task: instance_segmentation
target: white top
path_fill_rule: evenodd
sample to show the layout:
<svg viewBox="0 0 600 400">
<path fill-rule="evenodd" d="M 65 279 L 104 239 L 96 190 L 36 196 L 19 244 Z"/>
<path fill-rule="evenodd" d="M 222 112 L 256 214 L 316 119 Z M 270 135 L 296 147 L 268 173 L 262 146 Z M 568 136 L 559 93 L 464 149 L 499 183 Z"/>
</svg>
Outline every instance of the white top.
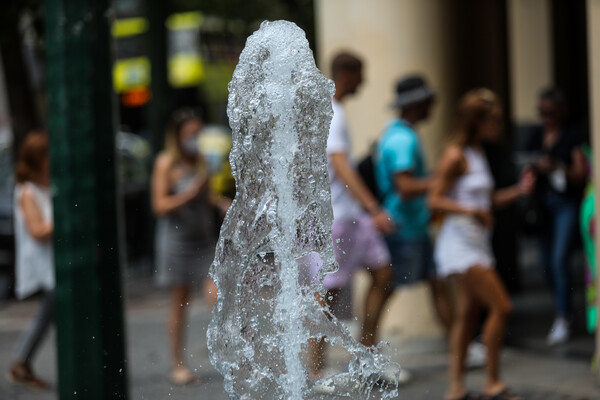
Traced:
<svg viewBox="0 0 600 400">
<path fill-rule="evenodd" d="M 337 177 L 329 159 L 328 166 L 329 176 L 331 184 L 331 196 L 334 219 L 355 219 L 359 217 L 363 211 L 359 202 L 352 194 L 343 182 Z M 344 110 L 340 102 L 334 99 L 332 99 L 332 106 L 334 114 L 331 123 L 327 146 L 327 154 L 342 153 L 346 154 L 349 161 L 354 166 L 353 160 L 351 158 L 351 146 L 346 118 Z"/>
<path fill-rule="evenodd" d="M 469 208 L 491 210 L 491 198 L 494 187 L 494 180 L 490 172 L 486 157 L 483 153 L 470 147 L 465 147 L 463 153 L 466 159 L 467 165 L 467 169 L 465 173 L 457 179 L 448 195 L 452 199 L 461 205 Z"/>
<path fill-rule="evenodd" d="M 436 241 L 434 255 L 439 276 L 443 277 L 466 272 L 470 267 L 477 266 L 492 268 L 495 264 L 490 239 L 490 229 L 484 226 L 471 216 L 459 214 L 448 214 L 444 219 Z M 467 164 L 467 170 L 455 183 L 449 193 L 449 197 L 463 206 L 474 209 L 490 209 L 494 181 L 490 171 L 484 154 L 468 146 L 464 151 Z"/>
<path fill-rule="evenodd" d="M 52 240 L 39 241 L 31 235 L 26 225 L 20 203 L 21 196 L 27 191 L 33 194 L 35 200 L 42 213 L 44 221 L 53 222 L 52 205 L 49 188 L 37 185 L 30 182 L 16 185 L 14 196 L 15 235 L 16 265 L 16 284 L 15 291 L 18 298 L 24 298 L 41 289 L 53 290 L 55 285 L 54 266 L 54 258 L 52 244 Z"/>
</svg>

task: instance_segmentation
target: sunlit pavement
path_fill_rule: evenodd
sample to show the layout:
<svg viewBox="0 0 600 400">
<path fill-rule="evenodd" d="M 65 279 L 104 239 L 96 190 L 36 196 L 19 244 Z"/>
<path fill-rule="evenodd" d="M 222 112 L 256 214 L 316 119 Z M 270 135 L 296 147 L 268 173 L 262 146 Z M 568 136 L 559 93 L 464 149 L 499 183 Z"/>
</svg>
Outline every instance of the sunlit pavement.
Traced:
<svg viewBox="0 0 600 400">
<path fill-rule="evenodd" d="M 198 386 L 179 387 L 171 385 L 168 380 L 168 364 L 164 323 L 168 304 L 167 292 L 156 290 L 149 279 L 137 279 L 129 282 L 127 295 L 128 363 L 130 382 L 130 398 L 159 400 L 170 399 L 227 399 L 222 386 L 222 379 L 209 363 L 205 337 L 205 330 L 210 317 L 209 311 L 197 297 L 192 304 L 188 341 L 189 365 L 196 369 L 202 381 Z M 524 346 L 518 344 L 505 350 L 503 358 L 504 376 L 513 389 L 529 399 L 600 399 L 600 389 L 590 372 L 589 359 L 575 352 L 557 349 L 543 352 L 542 345 Z M 400 389 L 400 399 L 442 399 L 446 374 L 446 361 L 443 347 L 439 341 L 414 340 L 397 352 L 392 351 L 403 365 L 411 370 L 414 379 Z M 36 305 L 34 301 L 18 302 L 5 303 L 0 309 L 0 370 L 2 374 L 0 381 L 0 400 L 52 400 L 57 399 L 56 392 L 41 392 L 9 384 L 4 378 L 19 331 L 24 328 L 35 311 Z M 45 343 L 35 363 L 36 369 L 41 376 L 55 383 L 55 367 L 54 332 Z M 470 371 L 468 385 L 475 392 L 482 383 L 484 373 L 480 370 Z M 575 337 L 575 343 L 562 348 L 589 349 L 590 337 Z M 525 305 L 537 301 L 526 298 Z M 331 352 L 332 357 L 338 357 L 337 352 Z"/>
</svg>

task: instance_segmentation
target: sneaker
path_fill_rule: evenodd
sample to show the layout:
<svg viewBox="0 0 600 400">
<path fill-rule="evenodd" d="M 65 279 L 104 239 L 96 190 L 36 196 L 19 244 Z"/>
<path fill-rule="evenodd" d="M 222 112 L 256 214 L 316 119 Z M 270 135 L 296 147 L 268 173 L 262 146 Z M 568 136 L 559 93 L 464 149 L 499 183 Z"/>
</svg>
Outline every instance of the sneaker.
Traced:
<svg viewBox="0 0 600 400">
<path fill-rule="evenodd" d="M 569 324 L 566 318 L 562 317 L 557 317 L 554 322 L 550 331 L 547 337 L 547 344 L 551 346 L 559 344 L 565 343 L 569 338 L 570 333 Z"/>
<path fill-rule="evenodd" d="M 487 347 L 483 344 L 477 341 L 472 341 L 467 349 L 465 364 L 467 368 L 481 368 L 485 366 L 487 361 Z"/>
</svg>

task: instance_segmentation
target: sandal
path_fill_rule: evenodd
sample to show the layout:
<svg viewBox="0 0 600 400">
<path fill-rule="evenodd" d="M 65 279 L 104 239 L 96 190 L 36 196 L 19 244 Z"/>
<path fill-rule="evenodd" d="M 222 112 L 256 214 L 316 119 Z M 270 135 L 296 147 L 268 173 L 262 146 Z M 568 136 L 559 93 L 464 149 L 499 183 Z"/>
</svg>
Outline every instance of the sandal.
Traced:
<svg viewBox="0 0 600 400">
<path fill-rule="evenodd" d="M 35 375 L 32 370 L 27 364 L 20 362 L 14 362 L 7 375 L 7 380 L 12 383 L 26 386 L 37 389 L 44 389 L 46 390 L 51 388 L 51 385 L 49 383 Z"/>
<path fill-rule="evenodd" d="M 505 388 L 501 390 L 501 391 L 494 395 L 489 395 L 483 396 L 483 400 L 524 400 L 523 397 L 517 395 L 508 388 Z"/>
<path fill-rule="evenodd" d="M 195 385 L 200 383 L 200 378 L 187 368 L 177 368 L 171 372 L 170 379 L 171 383 L 177 385 L 181 386 L 188 385 Z"/>
</svg>

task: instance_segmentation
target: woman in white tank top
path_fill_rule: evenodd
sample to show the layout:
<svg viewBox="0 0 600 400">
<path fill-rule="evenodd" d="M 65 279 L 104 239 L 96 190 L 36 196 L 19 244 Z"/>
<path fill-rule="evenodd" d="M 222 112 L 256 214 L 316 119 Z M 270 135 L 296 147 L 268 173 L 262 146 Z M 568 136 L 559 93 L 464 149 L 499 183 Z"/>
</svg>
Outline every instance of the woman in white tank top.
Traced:
<svg viewBox="0 0 600 400">
<path fill-rule="evenodd" d="M 512 393 L 501 379 L 499 371 L 499 356 L 506 318 L 512 306 L 508 294 L 495 270 L 490 240 L 490 229 L 493 224 L 492 208 L 502 207 L 531 192 L 535 178 L 530 171 L 524 173 L 519 185 L 494 192 L 494 182 L 481 146 L 483 142 L 496 140 L 500 135 L 502 114 L 498 97 L 488 89 L 478 89 L 469 92 L 461 99 L 453 142 L 446 149 L 439 163 L 437 177 L 430 192 L 429 203 L 433 211 L 442 212 L 445 216 L 436 243 L 434 254 L 439 274 L 450 279 L 457 289 L 456 310 L 450 331 L 449 372 L 449 386 L 446 392 L 446 399 L 465 399 L 476 398 L 468 394 L 464 382 L 464 362 L 466 350 L 472 336 L 471 328 L 475 325 L 479 310 L 482 306 L 488 310 L 483 332 L 483 337 L 487 350 L 486 378 L 482 392 L 485 398 L 517 400 L 521 398 Z"/>
<path fill-rule="evenodd" d="M 49 384 L 34 374 L 32 364 L 38 348 L 54 319 L 54 263 L 52 241 L 53 225 L 52 206 L 49 186 L 50 182 L 48 148 L 48 139 L 46 134 L 41 132 L 32 132 L 25 139 L 20 149 L 16 169 L 16 182 L 14 201 L 14 218 L 16 261 L 15 265 L 16 275 L 15 293 L 20 300 L 39 291 L 40 307 L 38 313 L 27 330 L 22 333 L 16 349 L 14 359 L 7 377 L 13 382 L 39 388 L 49 388 Z"/>
</svg>

